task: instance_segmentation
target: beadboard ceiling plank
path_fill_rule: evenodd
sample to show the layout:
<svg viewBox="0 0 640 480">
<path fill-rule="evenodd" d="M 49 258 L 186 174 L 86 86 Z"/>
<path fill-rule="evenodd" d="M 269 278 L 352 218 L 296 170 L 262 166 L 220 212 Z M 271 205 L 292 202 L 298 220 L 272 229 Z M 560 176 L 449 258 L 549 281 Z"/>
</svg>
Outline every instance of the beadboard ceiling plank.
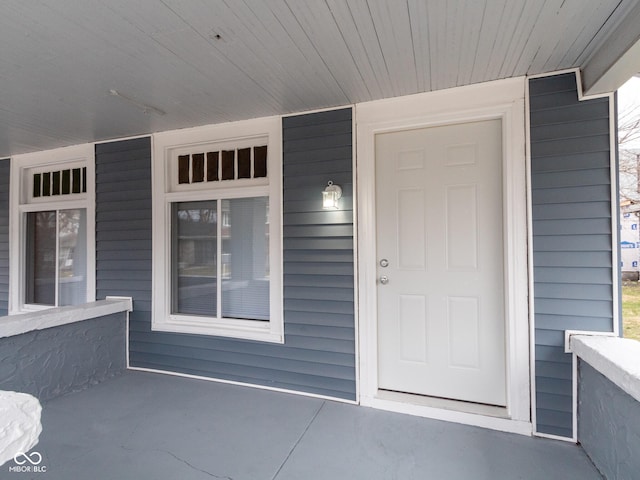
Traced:
<svg viewBox="0 0 640 480">
<path fill-rule="evenodd" d="M 297 56 L 300 60 L 297 64 L 303 68 L 309 66 L 330 90 L 326 96 L 332 98 L 331 104 L 343 104 L 350 103 L 343 87 L 328 66 L 319 51 L 318 46 L 314 44 L 289 4 L 286 0 L 266 0 L 262 2 L 256 1 L 251 7 L 272 16 L 282 27 L 280 36 L 283 43 L 297 49 Z"/>
<path fill-rule="evenodd" d="M 347 3 L 342 0 L 335 0 L 335 4 L 342 3 L 348 7 L 351 16 L 356 30 L 354 33 L 358 37 L 363 48 L 368 62 L 374 74 L 375 81 L 375 85 L 379 86 L 380 92 L 380 98 L 392 96 L 390 92 L 392 92 L 397 89 L 394 85 L 393 79 L 388 66 L 385 61 L 384 55 L 372 16 L 370 6 L 367 0 L 351 0 Z M 370 86 L 370 91 L 374 92 L 375 88 Z M 342 18 L 346 18 L 345 14 Z"/>
<path fill-rule="evenodd" d="M 369 32 L 374 31 L 372 21 L 370 15 L 356 17 L 353 13 L 351 5 L 354 2 L 346 2 L 343 0 L 326 0 L 327 5 L 339 30 L 339 32 L 348 50 L 367 91 L 369 99 L 378 98 L 383 98 L 385 89 L 381 85 L 382 81 L 376 70 L 374 65 L 374 61 L 367 50 L 367 45 L 371 45 L 374 38 L 370 32 L 367 38 L 367 27 L 359 24 L 364 23 L 370 26 Z M 381 56 L 381 52 L 378 48 L 376 52 Z"/>
<path fill-rule="evenodd" d="M 518 69 L 518 65 L 523 56 L 527 47 L 534 30 L 541 16 L 545 4 L 545 0 L 524 0 L 522 12 L 519 17 L 512 38 L 510 39 L 508 48 L 499 73 L 500 78 L 523 75 L 527 72 L 525 66 Z"/>
<path fill-rule="evenodd" d="M 307 37 L 314 46 L 323 63 L 340 85 L 346 97 L 356 102 L 370 100 L 372 96 L 358 66 L 358 62 L 348 47 L 335 19 L 335 15 L 339 11 L 332 11 L 324 1 L 313 2 L 306 5 L 294 0 L 286 2 Z"/>
<path fill-rule="evenodd" d="M 565 0 L 546 0 L 540 15 L 529 37 L 514 71 L 530 74 L 536 72 L 543 73 L 541 69 L 548 59 L 552 50 L 557 46 L 562 33 L 561 31 L 567 26 L 561 22 L 568 21 L 571 12 L 564 8 Z"/>
<path fill-rule="evenodd" d="M 471 83 L 485 82 L 490 78 L 488 75 L 489 64 L 497 49 L 502 48 L 497 43 L 499 37 L 505 11 L 507 0 L 499 1 L 487 1 L 484 10 L 481 22 L 481 31 L 476 52 L 476 56 L 471 77 Z"/>
<path fill-rule="evenodd" d="M 228 62 L 236 66 L 243 75 L 255 80 L 263 90 L 272 97 L 280 108 L 289 109 L 303 105 L 307 102 L 322 102 L 333 93 L 331 88 L 322 82 L 311 68 L 295 68 L 294 65 L 304 65 L 303 58 L 298 50 L 292 47 L 292 41 L 283 42 L 278 40 L 277 36 L 282 33 L 283 27 L 272 15 L 264 15 L 265 10 L 256 11 L 254 6 L 241 1 L 227 2 L 194 1 L 176 4 L 174 10 Z M 207 13 L 215 4 L 216 15 L 212 16 Z M 310 85 L 315 87 L 312 91 Z"/>
<path fill-rule="evenodd" d="M 592 38 L 585 42 L 584 49 L 575 61 L 576 64 L 582 65 L 588 62 L 593 56 L 597 54 L 603 45 L 609 41 L 617 39 L 616 30 L 624 25 L 625 17 L 636 18 L 636 13 L 640 6 L 640 0 L 620 0 L 619 4 L 613 11 L 607 0 L 602 0 L 605 10 L 612 10 L 610 14 L 602 26 L 596 26 L 597 30 L 594 36 L 592 31 L 590 35 L 586 35 L 587 37 L 591 36 Z M 640 29 L 635 30 L 640 32 Z"/>
<path fill-rule="evenodd" d="M 0 99 L 0 156 L 66 145 L 269 115 L 293 113 L 561 69 L 589 66 L 597 51 L 601 61 L 626 16 L 640 5 L 640 0 L 189 0 L 108 0 L 37 0 L 3 0 L 0 22 Z M 120 96 L 109 94 L 116 89 Z"/>
<path fill-rule="evenodd" d="M 461 36 L 460 43 L 457 54 L 457 72 L 455 84 L 457 86 L 467 85 L 471 82 L 471 78 L 477 55 L 477 48 L 481 31 L 481 20 L 483 16 L 486 2 L 471 2 L 459 1 L 459 10 L 457 10 L 462 19 L 458 28 L 461 30 Z"/>
<path fill-rule="evenodd" d="M 555 68 L 559 65 L 567 63 L 575 63 L 577 59 L 582 53 L 593 36 L 593 32 L 597 30 L 606 23 L 608 18 L 611 13 L 606 1 L 594 2 L 589 9 L 577 9 L 575 20 L 576 29 L 571 29 L 571 36 L 564 43 L 565 47 L 555 49 L 544 68 Z"/>
<path fill-rule="evenodd" d="M 444 71 L 446 68 L 446 60 L 450 54 L 446 44 L 446 32 L 445 28 L 446 24 L 446 1 L 439 0 L 432 2 L 421 2 L 417 0 L 415 9 L 422 14 L 425 21 L 424 30 L 428 41 L 427 45 L 429 58 L 429 84 L 432 90 L 437 90 L 443 88 L 446 83 L 444 79 Z"/>
<path fill-rule="evenodd" d="M 376 36 L 384 58 L 384 62 L 392 79 L 393 91 L 389 96 L 405 95 L 417 91 L 418 84 L 413 39 L 411 35 L 411 24 L 409 18 L 409 8 L 406 0 L 368 0 L 368 4 L 370 13 L 375 27 Z"/>
<path fill-rule="evenodd" d="M 565 0 L 558 8 L 555 14 L 551 16 L 545 33 L 546 37 L 531 65 L 531 69 L 543 71 L 556 70 L 561 63 L 560 61 L 568 51 L 575 47 L 575 43 L 581 32 L 591 20 L 600 17 L 601 21 L 596 23 L 601 25 L 607 18 L 607 13 L 602 19 L 600 8 L 602 3 L 595 0 L 590 1 L 589 8 L 584 8 L 584 0 Z"/>
<path fill-rule="evenodd" d="M 510 44 L 516 33 L 522 15 L 526 0 L 510 0 L 504 2 L 500 22 L 497 29 L 498 33 L 495 42 L 492 53 L 487 63 L 486 78 L 500 78 L 500 73 L 505 60 L 508 55 Z"/>
</svg>

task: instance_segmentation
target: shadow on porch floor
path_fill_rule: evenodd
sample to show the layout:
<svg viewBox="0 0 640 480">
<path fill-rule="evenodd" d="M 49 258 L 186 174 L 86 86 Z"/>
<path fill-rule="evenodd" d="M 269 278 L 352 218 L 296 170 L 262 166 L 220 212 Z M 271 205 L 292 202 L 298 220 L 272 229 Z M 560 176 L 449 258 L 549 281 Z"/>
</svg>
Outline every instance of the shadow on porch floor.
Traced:
<svg viewBox="0 0 640 480">
<path fill-rule="evenodd" d="M 602 479 L 580 447 L 558 441 L 525 437 L 310 398 L 243 387 L 155 374 L 129 371 L 123 375 L 86 390 L 49 401 L 43 407 L 43 432 L 34 450 L 41 453 L 46 471 L 33 476 L 43 480 L 66 479 L 256 479 L 260 480 L 367 479 L 475 479 Z M 0 468 L 0 478 L 30 478 L 28 473 L 8 472 L 9 462 Z"/>
</svg>

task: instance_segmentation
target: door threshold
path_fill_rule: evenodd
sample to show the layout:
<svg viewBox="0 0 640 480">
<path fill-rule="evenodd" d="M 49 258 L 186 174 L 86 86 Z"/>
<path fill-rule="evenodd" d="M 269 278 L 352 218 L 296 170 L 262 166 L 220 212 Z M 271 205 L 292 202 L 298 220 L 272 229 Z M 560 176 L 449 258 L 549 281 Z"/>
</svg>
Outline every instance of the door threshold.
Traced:
<svg viewBox="0 0 640 480">
<path fill-rule="evenodd" d="M 509 418 L 508 411 L 506 407 L 475 403 L 421 395 L 380 389 L 377 393 L 376 398 L 380 400 L 400 403 L 424 407 L 447 410 L 464 413 L 507 419 Z"/>
<path fill-rule="evenodd" d="M 360 400 L 361 405 L 378 409 L 427 418 L 478 427 L 530 436 L 532 435 L 532 423 L 528 420 L 519 420 L 511 418 L 507 408 L 456 401 L 391 391 L 377 390 L 373 396 L 361 395 Z"/>
</svg>

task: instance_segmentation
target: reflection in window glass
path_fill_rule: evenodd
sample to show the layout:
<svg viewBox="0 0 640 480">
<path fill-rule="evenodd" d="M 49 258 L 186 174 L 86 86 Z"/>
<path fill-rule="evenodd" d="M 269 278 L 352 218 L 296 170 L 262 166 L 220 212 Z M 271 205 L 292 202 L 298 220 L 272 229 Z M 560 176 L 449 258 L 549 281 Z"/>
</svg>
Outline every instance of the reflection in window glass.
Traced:
<svg viewBox="0 0 640 480">
<path fill-rule="evenodd" d="M 26 252 L 26 303 L 55 306 L 56 252 L 56 211 L 45 211 L 43 212 L 32 212 L 27 214 L 26 237 L 27 241 Z"/>
<path fill-rule="evenodd" d="M 82 209 L 71 209 L 69 210 L 34 212 L 27 213 L 26 230 L 26 270 L 25 303 L 52 306 L 76 305 L 86 302 L 86 211 Z"/>
<path fill-rule="evenodd" d="M 173 296 L 172 313 L 211 316 L 217 316 L 217 201 L 203 201 L 201 202 L 183 202 L 173 204 L 173 253 L 172 258 Z"/>
<path fill-rule="evenodd" d="M 218 169 L 219 161 L 219 152 L 207 152 L 207 181 L 218 181 L 219 179 Z"/>
<path fill-rule="evenodd" d="M 267 217 L 268 197 L 256 197 L 254 198 L 245 198 L 222 200 L 222 213 L 228 215 L 228 226 L 224 226 L 221 233 L 222 247 L 222 316 L 226 318 L 269 320 L 269 242 Z"/>
<path fill-rule="evenodd" d="M 58 255 L 58 281 L 59 285 L 58 306 L 82 304 L 86 301 L 86 283 L 87 271 L 86 259 L 87 255 L 86 248 L 86 211 L 82 209 L 73 209 L 58 211 L 59 244 Z"/>
</svg>

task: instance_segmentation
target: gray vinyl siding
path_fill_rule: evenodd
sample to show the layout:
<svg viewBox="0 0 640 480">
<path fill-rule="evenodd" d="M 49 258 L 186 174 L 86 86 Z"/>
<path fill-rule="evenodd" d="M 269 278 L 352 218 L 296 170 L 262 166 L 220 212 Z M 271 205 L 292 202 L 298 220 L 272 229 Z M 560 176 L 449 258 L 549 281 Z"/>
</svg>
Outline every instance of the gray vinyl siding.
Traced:
<svg viewBox="0 0 640 480">
<path fill-rule="evenodd" d="M 613 323 L 613 288 L 611 194 L 609 104 L 608 98 L 579 101 L 575 74 L 571 73 L 529 80 L 530 114 L 535 332 L 536 412 L 537 432 L 572 437 L 572 358 L 564 352 L 564 330 L 611 331 Z"/>
<path fill-rule="evenodd" d="M 134 295 L 134 309 L 130 322 L 130 363 L 132 367 L 141 367 L 298 391 L 351 400 L 356 398 L 353 228 L 352 111 L 347 109 L 284 118 L 283 126 L 283 261 L 285 341 L 284 345 L 219 337 L 151 331 L 151 163 L 149 139 L 99 145 L 96 153 L 98 270 L 97 285 L 99 298 L 109 295 Z M 342 209 L 334 212 L 322 211 L 321 192 L 329 179 L 343 188 Z"/>
<path fill-rule="evenodd" d="M 149 137 L 96 145 L 96 299 L 103 299 L 107 296 L 132 296 L 134 310 L 130 315 L 130 325 L 133 330 L 140 325 L 150 325 L 151 313 L 151 247 L 152 243 L 151 222 L 151 143 Z"/>
<path fill-rule="evenodd" d="M 1 159 L 0 162 L 0 316 L 8 315 L 9 270 L 9 196 L 10 174 L 10 159 Z"/>
</svg>

